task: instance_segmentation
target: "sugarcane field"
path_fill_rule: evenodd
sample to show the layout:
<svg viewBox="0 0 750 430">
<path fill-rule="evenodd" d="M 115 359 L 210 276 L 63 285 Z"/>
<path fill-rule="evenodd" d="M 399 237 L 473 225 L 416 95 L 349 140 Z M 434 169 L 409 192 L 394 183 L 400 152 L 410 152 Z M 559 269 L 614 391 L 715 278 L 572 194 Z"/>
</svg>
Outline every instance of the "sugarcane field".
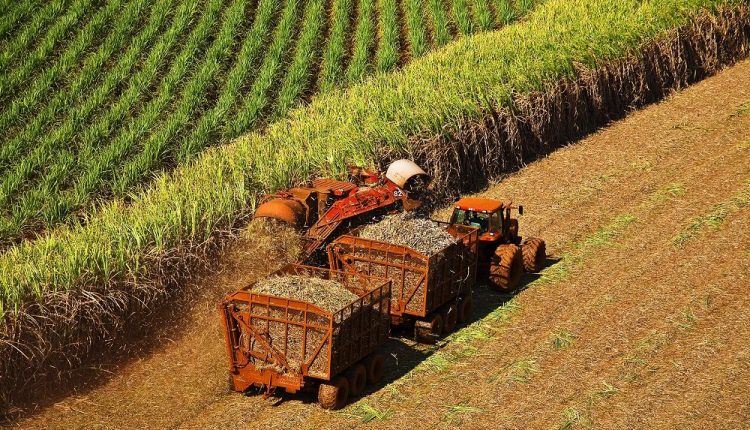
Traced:
<svg viewBox="0 0 750 430">
<path fill-rule="evenodd" d="M 750 1 L 739 0 L 0 0 L 0 429 L 700 429 L 750 429 Z"/>
</svg>

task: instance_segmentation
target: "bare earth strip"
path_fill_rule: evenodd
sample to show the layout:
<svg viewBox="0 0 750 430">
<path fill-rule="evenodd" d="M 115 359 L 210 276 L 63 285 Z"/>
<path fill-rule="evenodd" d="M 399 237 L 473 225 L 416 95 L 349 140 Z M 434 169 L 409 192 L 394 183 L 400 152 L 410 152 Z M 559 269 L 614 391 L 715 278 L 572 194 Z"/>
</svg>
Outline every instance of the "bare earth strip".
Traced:
<svg viewBox="0 0 750 430">
<path fill-rule="evenodd" d="M 309 403 L 312 397 L 285 397 L 283 401 L 228 393 L 225 387 L 225 359 L 216 306 L 222 295 L 279 265 L 266 252 L 241 249 L 228 258 L 223 271 L 195 285 L 196 303 L 184 309 L 180 328 L 158 338 L 158 344 L 130 363 L 120 366 L 108 381 L 45 408 L 18 425 L 30 428 L 215 428 L 250 425 L 256 428 L 350 428 L 368 421 L 373 428 L 475 428 L 562 428 L 593 426 L 597 428 L 747 428 L 750 424 L 750 294 L 750 90 L 750 61 L 745 61 L 660 103 L 636 113 L 598 133 L 533 164 L 481 194 L 523 202 L 528 212 L 521 220 L 522 232 L 547 239 L 550 252 L 560 259 L 507 305 L 507 317 L 496 319 L 482 312 L 481 320 L 451 338 L 440 351 L 412 350 L 410 341 L 389 343 L 391 382 L 339 412 L 326 412 Z M 495 308 L 501 300 L 480 289 L 479 293 Z"/>
</svg>

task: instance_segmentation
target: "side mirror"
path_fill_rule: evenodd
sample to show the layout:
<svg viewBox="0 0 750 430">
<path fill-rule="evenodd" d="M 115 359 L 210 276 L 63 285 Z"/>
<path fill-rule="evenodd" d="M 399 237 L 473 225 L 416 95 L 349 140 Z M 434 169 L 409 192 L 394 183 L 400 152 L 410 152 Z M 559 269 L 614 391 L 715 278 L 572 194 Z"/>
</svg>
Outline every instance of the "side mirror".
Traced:
<svg viewBox="0 0 750 430">
<path fill-rule="evenodd" d="M 523 205 L 519 205 L 518 207 L 518 211 L 519 215 L 523 215 L 524 211 L 524 209 Z"/>
</svg>

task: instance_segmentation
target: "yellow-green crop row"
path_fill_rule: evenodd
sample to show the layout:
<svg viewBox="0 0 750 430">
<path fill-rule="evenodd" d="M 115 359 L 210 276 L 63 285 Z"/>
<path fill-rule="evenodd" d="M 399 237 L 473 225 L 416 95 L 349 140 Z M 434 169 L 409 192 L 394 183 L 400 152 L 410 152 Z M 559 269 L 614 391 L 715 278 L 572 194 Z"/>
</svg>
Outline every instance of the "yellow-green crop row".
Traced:
<svg viewBox="0 0 750 430">
<path fill-rule="evenodd" d="M 379 75 L 344 91 L 335 91 L 314 99 L 309 106 L 292 111 L 288 119 L 270 125 L 265 131 L 250 133 L 225 146 L 206 151 L 194 161 L 156 179 L 145 192 L 133 195 L 128 205 L 116 200 L 90 215 L 85 225 L 60 228 L 34 241 L 23 243 L 0 255 L 0 314 L 14 313 L 29 301 L 41 300 L 52 291 L 96 287 L 109 282 L 136 283 L 153 270 L 153 261 L 178 249 L 187 250 L 211 237 L 216 231 L 229 229 L 241 215 L 247 213 L 262 193 L 302 181 L 315 174 L 344 174 L 347 163 L 372 164 L 381 150 L 409 153 L 408 136 L 435 134 L 483 116 L 488 103 L 494 106 L 509 105 L 512 96 L 545 89 L 548 85 L 573 76 L 581 66 L 594 67 L 623 58 L 644 43 L 689 22 L 691 16 L 703 9 L 739 2 L 732 0 L 552 0 L 533 10 L 525 21 L 496 32 L 473 35 L 419 59 L 397 72 Z"/>
</svg>

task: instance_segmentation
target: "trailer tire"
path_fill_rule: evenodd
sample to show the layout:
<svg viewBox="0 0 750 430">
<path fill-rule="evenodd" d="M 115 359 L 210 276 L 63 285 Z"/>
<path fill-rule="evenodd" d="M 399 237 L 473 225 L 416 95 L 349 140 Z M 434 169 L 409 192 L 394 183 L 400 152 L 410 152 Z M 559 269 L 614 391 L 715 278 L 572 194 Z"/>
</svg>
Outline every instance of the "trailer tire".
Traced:
<svg viewBox="0 0 750 430">
<path fill-rule="evenodd" d="M 459 302 L 457 315 L 458 319 L 458 323 L 465 323 L 471 320 L 472 310 L 473 305 L 472 301 L 472 297 L 473 296 L 469 295 L 462 298 Z"/>
<path fill-rule="evenodd" d="M 443 324 L 443 334 L 448 334 L 454 331 L 456 327 L 458 320 L 458 309 L 456 303 L 451 303 L 446 305 L 442 312 Z"/>
<path fill-rule="evenodd" d="M 428 344 L 434 344 L 443 332 L 443 319 L 441 313 L 435 313 L 428 317 L 428 320 L 420 320 L 415 323 L 415 340 L 418 342 Z"/>
<path fill-rule="evenodd" d="M 513 290 L 518 284 L 523 273 L 523 259 L 521 251 L 517 245 L 511 244 L 505 244 L 499 246 L 492 258 L 490 270 L 490 281 L 493 286 L 500 290 Z"/>
<path fill-rule="evenodd" d="M 322 408 L 332 410 L 341 408 L 347 404 L 349 393 L 349 384 L 346 377 L 339 375 L 334 378 L 330 383 L 321 383 L 318 390 L 318 402 Z"/>
<path fill-rule="evenodd" d="M 527 238 L 522 245 L 522 252 L 525 271 L 531 273 L 539 272 L 544 266 L 546 258 L 546 246 L 545 241 L 539 238 Z"/>
<path fill-rule="evenodd" d="M 385 365 L 385 361 L 384 356 L 380 353 L 375 353 L 365 359 L 365 364 L 367 376 L 367 384 L 374 385 L 380 382 L 384 375 Z"/>
<path fill-rule="evenodd" d="M 367 381 L 367 373 L 366 369 L 364 365 L 360 363 L 355 363 L 347 372 L 347 377 L 349 384 L 349 396 L 357 396 L 363 392 L 365 388 Z"/>
</svg>

